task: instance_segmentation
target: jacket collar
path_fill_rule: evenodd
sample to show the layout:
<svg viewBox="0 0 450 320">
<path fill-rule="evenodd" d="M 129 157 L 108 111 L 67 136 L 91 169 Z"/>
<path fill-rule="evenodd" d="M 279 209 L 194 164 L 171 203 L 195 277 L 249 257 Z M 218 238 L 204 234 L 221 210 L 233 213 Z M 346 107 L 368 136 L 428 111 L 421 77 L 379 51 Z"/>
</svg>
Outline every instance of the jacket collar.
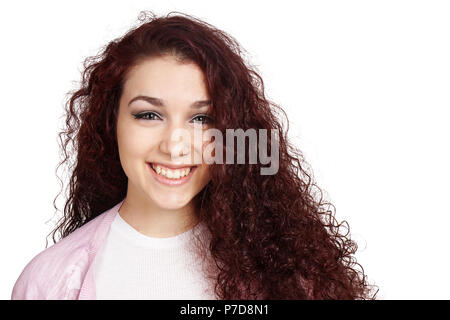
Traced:
<svg viewBox="0 0 450 320">
<path fill-rule="evenodd" d="M 106 239 L 109 232 L 110 227 L 123 203 L 125 198 L 123 200 L 107 211 L 104 214 L 89 243 L 88 250 L 88 263 L 86 275 L 80 289 L 80 292 L 78 298 L 80 300 L 92 300 L 96 299 L 95 292 L 94 272 L 93 263 L 96 255 L 99 250 Z"/>
</svg>

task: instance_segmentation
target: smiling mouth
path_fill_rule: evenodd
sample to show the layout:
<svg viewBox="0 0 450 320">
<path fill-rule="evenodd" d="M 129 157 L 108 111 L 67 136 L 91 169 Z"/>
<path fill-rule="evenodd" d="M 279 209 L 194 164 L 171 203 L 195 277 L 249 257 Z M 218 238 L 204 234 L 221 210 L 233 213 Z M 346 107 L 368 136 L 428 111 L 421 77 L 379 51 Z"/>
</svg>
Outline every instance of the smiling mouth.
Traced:
<svg viewBox="0 0 450 320">
<path fill-rule="evenodd" d="M 154 172 L 160 176 L 173 180 L 180 180 L 185 177 L 189 176 L 195 170 L 197 166 L 188 166 L 181 168 L 176 169 L 172 168 L 169 168 L 158 164 L 152 163 L 148 163 L 150 167 Z"/>
</svg>

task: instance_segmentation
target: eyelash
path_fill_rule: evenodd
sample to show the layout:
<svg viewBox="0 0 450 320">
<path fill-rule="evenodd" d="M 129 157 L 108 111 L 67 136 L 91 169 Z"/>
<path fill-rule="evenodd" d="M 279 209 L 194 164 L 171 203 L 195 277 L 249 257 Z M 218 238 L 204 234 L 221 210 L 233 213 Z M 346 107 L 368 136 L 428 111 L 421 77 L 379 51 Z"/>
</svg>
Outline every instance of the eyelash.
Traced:
<svg viewBox="0 0 450 320">
<path fill-rule="evenodd" d="M 134 118 L 140 120 L 138 119 L 147 120 L 156 120 L 154 119 L 145 119 L 144 117 L 148 115 L 154 115 L 160 118 L 161 118 L 157 113 L 153 112 L 145 112 L 143 113 L 137 114 L 133 114 Z M 194 117 L 193 119 L 200 117 L 204 117 L 206 120 L 206 122 L 202 122 L 202 124 L 210 123 L 212 119 L 212 118 L 204 114 L 202 114 Z"/>
</svg>

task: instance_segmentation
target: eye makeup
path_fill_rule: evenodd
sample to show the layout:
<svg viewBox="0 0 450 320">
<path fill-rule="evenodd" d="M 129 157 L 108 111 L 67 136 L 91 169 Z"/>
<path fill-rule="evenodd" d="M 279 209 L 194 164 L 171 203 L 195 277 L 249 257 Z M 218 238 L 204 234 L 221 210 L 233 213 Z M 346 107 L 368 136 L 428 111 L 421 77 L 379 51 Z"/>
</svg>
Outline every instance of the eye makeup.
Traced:
<svg viewBox="0 0 450 320">
<path fill-rule="evenodd" d="M 133 113 L 134 118 L 140 120 L 162 120 L 162 117 L 157 113 L 152 111 L 150 112 Z M 199 115 L 195 115 L 192 119 L 192 121 L 197 122 L 195 119 L 203 119 L 199 121 L 203 124 L 208 124 L 212 122 L 212 118 L 209 115 L 205 114 L 197 114 Z"/>
</svg>

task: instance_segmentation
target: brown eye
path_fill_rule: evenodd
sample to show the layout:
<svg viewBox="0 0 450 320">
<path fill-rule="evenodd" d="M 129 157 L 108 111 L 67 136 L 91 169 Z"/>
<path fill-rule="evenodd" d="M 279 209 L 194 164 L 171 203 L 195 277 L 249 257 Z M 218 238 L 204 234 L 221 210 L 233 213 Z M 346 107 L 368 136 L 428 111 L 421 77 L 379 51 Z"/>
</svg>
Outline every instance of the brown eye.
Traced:
<svg viewBox="0 0 450 320">
<path fill-rule="evenodd" d="M 162 119 L 160 117 L 160 116 L 153 112 L 144 112 L 146 113 L 134 114 L 135 119 L 152 120 L 156 120 L 156 118 Z"/>
<path fill-rule="evenodd" d="M 212 118 L 206 115 L 199 115 L 195 117 L 194 116 L 193 121 L 195 121 L 195 119 L 199 119 L 200 120 L 196 120 L 199 121 L 203 124 L 210 123 L 212 119 L 210 119 Z"/>
</svg>

